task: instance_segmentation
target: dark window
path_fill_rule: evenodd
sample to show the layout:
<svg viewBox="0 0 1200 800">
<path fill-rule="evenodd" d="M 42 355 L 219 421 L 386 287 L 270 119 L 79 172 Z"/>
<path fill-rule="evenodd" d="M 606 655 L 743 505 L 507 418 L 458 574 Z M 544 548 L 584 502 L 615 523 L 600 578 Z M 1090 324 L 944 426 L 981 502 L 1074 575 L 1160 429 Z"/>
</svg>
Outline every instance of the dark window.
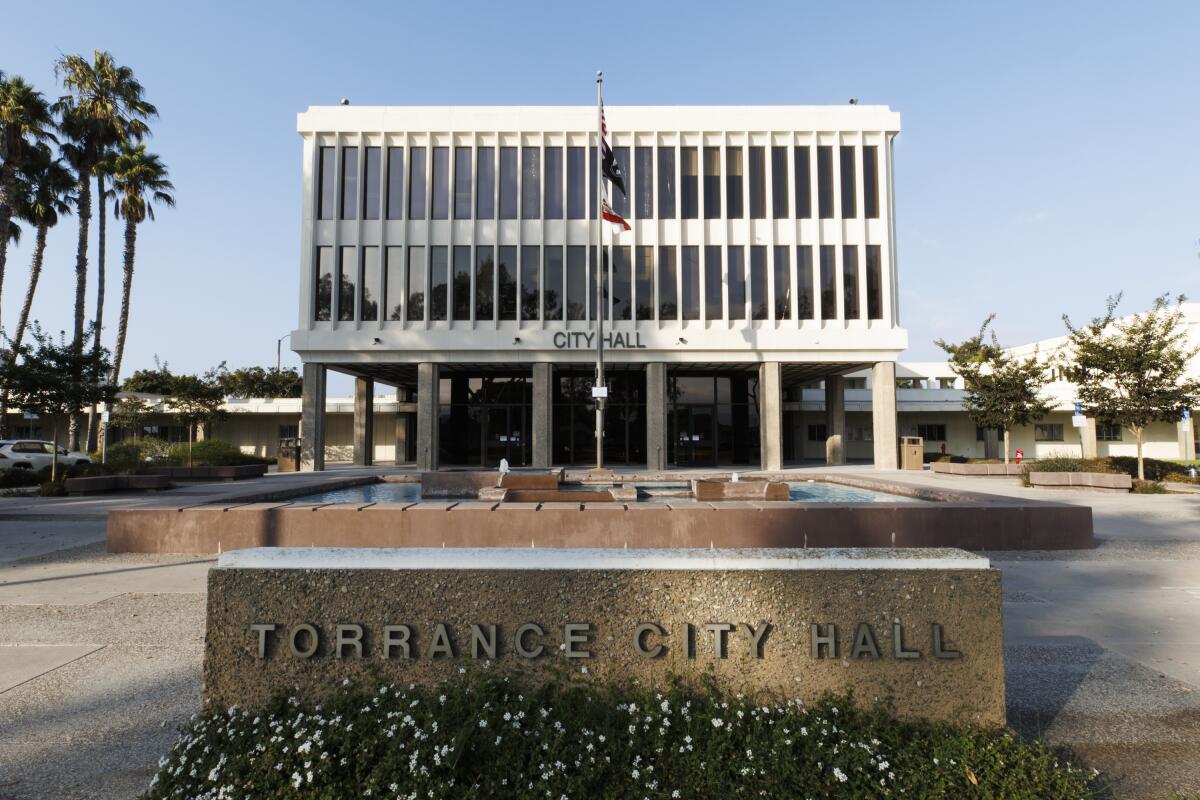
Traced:
<svg viewBox="0 0 1200 800">
<path fill-rule="evenodd" d="M 827 439 L 826 424 L 807 424 L 807 439 L 811 442 L 822 442 Z"/>
<path fill-rule="evenodd" d="M 743 198 L 743 151 L 741 147 L 728 147 L 726 153 L 726 189 L 727 217 L 732 218 L 744 218 L 745 214 Z"/>
<path fill-rule="evenodd" d="M 480 321 L 489 321 L 494 319 L 494 282 L 495 278 L 494 257 L 494 250 L 491 245 L 475 247 L 475 320 Z"/>
<path fill-rule="evenodd" d="M 764 148 L 760 146 L 751 146 L 749 150 L 749 203 L 750 219 L 762 219 L 766 217 L 766 193 L 765 160 Z"/>
<path fill-rule="evenodd" d="M 541 148 L 533 146 L 522 147 L 522 185 L 521 218 L 526 219 L 538 219 L 541 215 Z"/>
<path fill-rule="evenodd" d="M 775 320 L 787 320 L 792 318 L 792 291 L 790 283 L 791 264 L 790 259 L 790 248 L 785 245 L 776 245 L 773 249 L 773 273 L 775 316 Z"/>
<path fill-rule="evenodd" d="M 380 147 L 365 147 L 364 169 L 363 218 L 369 220 L 376 220 L 380 218 L 381 184 L 382 175 L 381 152 Z"/>
<path fill-rule="evenodd" d="M 393 321 L 399 321 L 403 320 L 404 270 L 404 252 L 402 247 L 389 245 L 386 249 L 386 281 L 385 290 L 386 296 L 384 312 L 386 318 Z"/>
<path fill-rule="evenodd" d="M 447 246 L 431 246 L 429 250 L 429 268 L 430 304 L 429 317 L 430 321 L 444 321 L 448 319 L 449 313 L 449 267 L 448 263 L 449 255 Z M 412 275 L 410 269 L 410 281 Z"/>
<path fill-rule="evenodd" d="M 1063 424 L 1035 424 L 1034 429 L 1035 437 L 1035 441 L 1050 441 L 1059 442 L 1064 441 L 1064 428 Z"/>
<path fill-rule="evenodd" d="M 682 320 L 698 320 L 700 316 L 700 275 L 699 248 L 695 246 L 682 246 L 680 254 L 680 273 L 682 304 Z"/>
<path fill-rule="evenodd" d="M 720 147 L 703 147 L 703 166 L 704 170 L 703 183 L 704 219 L 717 219 L 721 217 L 721 195 L 720 182 L 721 178 Z"/>
<path fill-rule="evenodd" d="M 812 245 L 801 245 L 796 248 L 797 261 L 796 268 L 796 293 L 799 319 L 814 319 L 814 307 L 813 258 Z"/>
<path fill-rule="evenodd" d="M 563 320 L 563 249 L 558 246 L 546 246 L 544 250 L 544 268 L 543 321 Z"/>
<path fill-rule="evenodd" d="M 637 320 L 654 320 L 653 270 L 653 246 L 638 246 L 636 252 L 635 299 Z"/>
<path fill-rule="evenodd" d="M 1123 430 L 1121 425 L 1109 423 L 1097 423 L 1096 428 L 1096 437 L 1098 441 L 1112 441 L 1119 442 L 1123 440 Z"/>
<path fill-rule="evenodd" d="M 381 296 L 380 289 L 381 276 L 379 258 L 379 248 L 375 246 L 363 246 L 362 251 L 362 266 L 360 308 L 362 321 L 378 321 L 378 300 Z"/>
<path fill-rule="evenodd" d="M 778 219 L 784 219 L 789 217 L 787 153 L 787 148 L 783 146 L 772 146 L 771 151 L 771 162 L 772 196 L 773 218 Z"/>
<path fill-rule="evenodd" d="M 833 183 L 832 146 L 818 146 L 817 151 L 818 209 L 820 218 L 824 219 L 833 218 Z"/>
<path fill-rule="evenodd" d="M 841 209 L 843 218 L 849 219 L 857 217 L 855 149 L 853 146 L 840 146 Z"/>
<path fill-rule="evenodd" d="M 740 246 L 731 246 L 727 248 L 728 258 L 728 320 L 746 320 L 746 285 L 744 248 Z"/>
<path fill-rule="evenodd" d="M 440 380 L 438 390 L 438 443 L 440 463 L 448 465 L 476 466 L 494 465 L 505 459 L 515 466 L 527 465 L 530 458 L 531 382 L 526 368 L 523 374 L 514 371 L 507 374 L 456 373 Z"/>
<path fill-rule="evenodd" d="M 581 320 L 586 319 L 587 287 L 586 246 L 567 246 L 566 276 L 567 287 L 566 294 L 567 320 Z"/>
<path fill-rule="evenodd" d="M 919 436 L 927 442 L 941 442 L 947 440 L 946 433 L 946 425 L 943 423 L 919 423 L 905 426 L 904 427 L 903 435 L 914 436 Z"/>
<path fill-rule="evenodd" d="M 648 219 L 653 218 L 653 149 L 649 147 L 635 147 L 634 193 L 635 197 L 635 213 L 637 219 Z"/>
<path fill-rule="evenodd" d="M 629 246 L 614 246 L 612 250 L 613 256 L 613 273 L 611 287 L 611 293 L 614 318 L 620 320 L 632 320 L 633 305 L 632 298 L 632 261 L 631 250 Z"/>
<path fill-rule="evenodd" d="M 594 463 L 596 457 L 594 425 L 595 407 L 591 394 L 595 376 L 587 370 L 569 371 L 565 368 L 555 368 L 552 395 L 553 464 L 581 464 Z M 605 374 L 609 393 L 603 440 L 605 462 L 612 464 L 645 464 L 646 429 L 644 372 L 640 369 L 623 369 L 614 364 Z"/>
<path fill-rule="evenodd" d="M 521 273 L 520 277 L 521 297 L 521 319 L 535 321 L 539 319 L 540 273 L 540 247 L 536 245 L 526 245 L 521 248 Z"/>
<path fill-rule="evenodd" d="M 476 219 L 486 220 L 495 219 L 496 166 L 494 146 L 476 147 Z"/>
<path fill-rule="evenodd" d="M 569 219 L 581 219 L 585 218 L 586 197 L 587 189 L 585 182 L 585 156 L 587 147 L 567 147 L 567 215 Z"/>
<path fill-rule="evenodd" d="M 456 245 L 453 249 L 453 276 L 451 289 L 453 309 L 453 320 L 462 321 L 470 320 L 472 307 L 471 286 L 472 263 L 470 246 Z"/>
<path fill-rule="evenodd" d="M 471 166 L 472 153 L 470 147 L 461 146 L 455 147 L 454 160 L 454 219 L 471 219 L 472 165 Z"/>
<path fill-rule="evenodd" d="M 811 218 L 812 214 L 811 189 L 811 175 L 810 148 L 806 146 L 796 146 L 794 150 L 794 161 L 796 204 L 796 217 L 804 219 Z"/>
<path fill-rule="evenodd" d="M 498 316 L 500 320 L 517 320 L 517 248 L 513 246 L 500 246 L 497 266 L 498 300 L 499 312 Z"/>
<path fill-rule="evenodd" d="M 842 253 L 843 265 L 843 279 L 844 319 L 858 319 L 860 315 L 860 310 L 858 284 L 858 249 L 856 245 L 844 245 Z"/>
<path fill-rule="evenodd" d="M 676 219 L 675 166 L 675 147 L 659 146 L 657 155 L 658 163 L 657 167 L 658 177 L 658 218 L 663 219 Z"/>
<path fill-rule="evenodd" d="M 704 251 L 705 299 L 705 319 L 722 319 L 722 248 L 718 246 L 705 246 Z"/>
<path fill-rule="evenodd" d="M 986 430 L 982 427 L 976 425 L 976 441 L 986 441 Z M 998 440 L 1003 441 L 1003 427 L 996 427 L 995 432 Z"/>
<path fill-rule="evenodd" d="M 339 283 L 337 301 L 337 315 L 339 321 L 353 321 L 355 309 L 357 259 L 356 246 L 341 246 L 339 254 Z"/>
<path fill-rule="evenodd" d="M 341 218 L 346 220 L 357 219 L 358 179 L 358 146 L 342 146 Z"/>
<path fill-rule="evenodd" d="M 681 147 L 680 152 L 680 168 L 681 172 L 680 181 L 681 219 L 694 219 L 699 217 L 698 155 L 697 147 Z"/>
<path fill-rule="evenodd" d="M 500 147 L 500 164 L 499 217 L 503 219 L 516 219 L 518 212 L 518 180 L 517 147 Z"/>
<path fill-rule="evenodd" d="M 882 275 L 881 258 L 881 248 L 877 245 L 867 245 L 866 250 L 866 265 L 868 318 L 874 320 L 883 319 Z"/>
<path fill-rule="evenodd" d="M 449 147 L 434 147 L 432 163 L 432 192 L 431 219 L 442 220 L 447 219 L 449 214 L 450 194 L 450 174 Z"/>
<path fill-rule="evenodd" d="M 321 146 L 319 150 L 318 177 L 318 206 L 317 211 L 318 219 L 333 219 L 335 206 L 335 190 L 336 168 L 335 164 L 336 152 L 335 148 L 331 146 Z"/>
<path fill-rule="evenodd" d="M 389 147 L 387 155 L 387 220 L 397 220 L 403 218 L 404 177 L 404 147 Z"/>
<path fill-rule="evenodd" d="M 828 320 L 837 319 L 836 294 L 835 278 L 836 258 L 835 247 L 831 245 L 821 245 L 820 250 L 820 278 L 821 300 L 821 319 Z"/>
<path fill-rule="evenodd" d="M 630 181 L 630 147 L 613 147 L 614 157 L 624 176 L 627 191 L 633 190 Z M 616 213 L 626 219 L 631 218 L 629 197 L 618 188 L 613 187 L 611 191 L 611 206 Z"/>
<path fill-rule="evenodd" d="M 678 466 L 712 466 L 716 464 L 756 464 L 759 459 L 759 431 L 757 401 L 757 378 L 751 374 L 702 374 L 673 370 L 668 373 L 668 397 L 667 420 L 668 462 Z"/>
<path fill-rule="evenodd" d="M 769 312 L 767 292 L 767 279 L 766 246 L 750 246 L 750 296 L 751 318 L 755 320 L 762 320 L 769 319 Z"/>
<path fill-rule="evenodd" d="M 677 280 L 677 257 L 675 248 L 671 246 L 658 246 L 658 282 L 659 320 L 673 320 L 678 319 Z"/>
<path fill-rule="evenodd" d="M 426 159 L 426 147 L 413 147 L 410 154 L 409 205 L 408 218 L 423 220 L 426 215 L 427 178 Z"/>
<path fill-rule="evenodd" d="M 544 178 L 544 218 L 559 220 L 564 219 L 563 194 L 563 151 L 561 147 L 546 147 L 545 151 Z"/>
<path fill-rule="evenodd" d="M 879 218 L 878 146 L 871 145 L 863 147 L 864 210 L 865 217 L 870 219 Z"/>
<path fill-rule="evenodd" d="M 425 316 L 425 297 L 426 275 L 425 250 L 424 246 L 408 246 L 407 274 L 408 306 L 406 318 L 410 321 L 417 322 L 422 321 Z M 444 297 L 444 277 L 443 279 L 443 299 Z"/>
<path fill-rule="evenodd" d="M 316 248 L 316 268 L 314 321 L 330 321 L 332 313 L 333 257 L 332 247 L 323 246 Z"/>
</svg>

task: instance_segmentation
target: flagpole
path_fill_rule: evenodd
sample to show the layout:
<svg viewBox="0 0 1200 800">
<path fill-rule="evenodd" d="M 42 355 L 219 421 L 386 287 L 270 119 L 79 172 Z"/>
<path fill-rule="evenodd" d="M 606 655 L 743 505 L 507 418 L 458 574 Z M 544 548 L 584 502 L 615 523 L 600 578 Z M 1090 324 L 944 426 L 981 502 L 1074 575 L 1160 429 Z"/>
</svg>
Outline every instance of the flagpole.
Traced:
<svg viewBox="0 0 1200 800">
<path fill-rule="evenodd" d="M 603 440 L 604 418 L 606 399 L 603 395 L 606 393 L 604 369 L 604 303 L 603 288 L 604 260 L 602 231 L 604 226 L 603 213 L 603 124 L 602 95 L 603 73 L 597 70 L 597 138 L 595 151 L 596 167 L 596 261 L 596 319 L 597 323 L 596 380 L 595 387 L 601 391 L 596 392 L 596 469 L 602 469 L 604 462 Z"/>
</svg>

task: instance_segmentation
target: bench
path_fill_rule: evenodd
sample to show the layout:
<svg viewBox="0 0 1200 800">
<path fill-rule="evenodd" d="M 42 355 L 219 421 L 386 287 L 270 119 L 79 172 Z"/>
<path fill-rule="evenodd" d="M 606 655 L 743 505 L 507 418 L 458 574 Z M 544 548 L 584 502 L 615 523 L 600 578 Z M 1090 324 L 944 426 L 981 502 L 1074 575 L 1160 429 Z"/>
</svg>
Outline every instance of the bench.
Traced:
<svg viewBox="0 0 1200 800">
<path fill-rule="evenodd" d="M 1050 472 L 1030 472 L 1028 476 L 1031 486 L 1039 488 L 1083 488 L 1102 491 L 1117 492 L 1129 492 L 1132 488 L 1132 479 L 1130 475 L 1122 473 Z"/>
</svg>

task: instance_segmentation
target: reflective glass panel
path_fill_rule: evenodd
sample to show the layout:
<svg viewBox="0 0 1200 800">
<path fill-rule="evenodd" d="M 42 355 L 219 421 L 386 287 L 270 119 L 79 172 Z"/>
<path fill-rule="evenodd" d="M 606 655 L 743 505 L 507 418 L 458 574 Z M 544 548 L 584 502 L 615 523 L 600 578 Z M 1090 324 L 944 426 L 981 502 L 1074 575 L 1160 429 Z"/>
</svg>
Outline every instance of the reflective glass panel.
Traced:
<svg viewBox="0 0 1200 800">
<path fill-rule="evenodd" d="M 765 155 L 764 148 L 760 146 L 751 146 L 749 150 L 749 203 L 750 219 L 762 219 L 766 217 L 766 194 Z"/>
<path fill-rule="evenodd" d="M 703 147 L 703 163 L 704 169 L 703 186 L 704 219 L 718 219 L 721 215 L 721 186 L 720 147 Z"/>
<path fill-rule="evenodd" d="M 343 146 L 342 150 L 341 219 L 356 219 L 358 212 L 357 208 L 358 190 L 358 146 Z"/>
<path fill-rule="evenodd" d="M 705 319 L 722 319 L 722 248 L 718 246 L 705 246 L 704 251 L 704 283 L 705 305 Z"/>
<path fill-rule="evenodd" d="M 798 305 L 798 314 L 800 319 L 814 319 L 814 313 L 813 254 L 811 245 L 801 245 L 796 248 L 797 261 L 796 270 L 796 293 Z"/>
<path fill-rule="evenodd" d="M 727 270 L 728 292 L 728 320 L 746 320 L 746 295 L 745 252 L 742 246 L 731 246 L 727 248 L 728 262 Z"/>
<path fill-rule="evenodd" d="M 755 320 L 762 320 L 769 319 L 769 313 L 767 289 L 767 248 L 763 246 L 750 246 L 750 295 L 751 317 Z"/>
<path fill-rule="evenodd" d="M 454 219 L 471 219 L 472 168 L 471 161 L 472 155 L 470 147 L 459 146 L 455 148 L 454 179 Z"/>
<path fill-rule="evenodd" d="M 743 149 L 739 146 L 726 148 L 726 200 L 728 209 L 727 216 L 731 218 L 744 218 L 745 212 L 743 198 Z"/>
<path fill-rule="evenodd" d="M 427 181 L 426 158 L 426 147 L 411 147 L 409 190 L 409 208 L 408 215 L 409 219 L 423 220 L 426 215 L 426 185 Z"/>
<path fill-rule="evenodd" d="M 544 187 L 544 219 L 564 219 L 563 194 L 563 151 L 561 147 L 546 147 L 544 153 L 545 158 Z"/>
<path fill-rule="evenodd" d="M 379 259 L 379 248 L 375 246 L 364 246 L 362 250 L 362 268 L 360 305 L 361 321 L 378 321 L 378 302 L 380 297 L 381 275 Z"/>
<path fill-rule="evenodd" d="M 490 146 L 476 147 L 476 219 L 486 220 L 495 219 L 496 166 L 495 155 L 495 148 Z"/>
<path fill-rule="evenodd" d="M 499 190 L 499 218 L 504 219 L 516 219 L 518 210 L 518 182 L 517 147 L 501 147 L 499 154 L 500 185 Z"/>
<path fill-rule="evenodd" d="M 398 321 L 403 320 L 404 268 L 403 248 L 398 246 L 388 246 L 386 250 L 386 298 L 384 310 L 387 320 Z"/>
<path fill-rule="evenodd" d="M 357 247 L 352 246 L 341 246 L 339 256 L 339 282 L 337 302 L 337 313 L 339 321 L 350 321 L 354 320 L 357 272 L 358 268 L 356 254 Z"/>
<path fill-rule="evenodd" d="M 796 146 L 794 150 L 794 158 L 795 186 L 797 218 L 807 219 L 812 217 L 810 148 L 806 146 Z"/>
<path fill-rule="evenodd" d="M 837 319 L 837 305 L 835 281 L 836 254 L 834 245 L 821 245 L 820 250 L 820 275 L 821 297 L 821 318 L 825 320 Z"/>
<path fill-rule="evenodd" d="M 790 283 L 791 274 L 790 247 L 782 245 L 778 245 L 773 247 L 773 281 L 775 316 L 775 320 L 788 320 L 792 318 L 792 291 Z"/>
<path fill-rule="evenodd" d="M 636 250 L 635 291 L 635 311 L 637 320 L 654 320 L 653 263 L 653 246 L 638 246 Z"/>
<path fill-rule="evenodd" d="M 630 198 L 618 188 L 610 184 L 610 203 L 614 211 L 623 218 L 630 219 Z M 627 191 L 631 191 L 630 178 L 631 172 L 630 147 L 613 147 L 614 157 L 623 174 Z"/>
<path fill-rule="evenodd" d="M 648 219 L 653 218 L 653 149 L 649 147 L 635 147 L 634 190 L 636 219 Z"/>
<path fill-rule="evenodd" d="M 682 306 L 682 319 L 689 320 L 698 320 L 700 316 L 700 269 L 699 248 L 695 246 L 683 246 L 680 250 L 680 274 Z"/>
<path fill-rule="evenodd" d="M 676 249 L 672 246 L 659 246 L 658 251 L 658 282 L 659 320 L 671 320 L 678 319 L 678 273 Z"/>
<path fill-rule="evenodd" d="M 521 248 L 521 273 L 520 277 L 521 297 L 521 320 L 539 320 L 539 312 L 540 262 L 541 254 L 540 247 L 536 245 L 526 245 Z"/>
<path fill-rule="evenodd" d="M 407 274 L 408 306 L 406 318 L 410 321 L 416 322 L 423 321 L 425 314 L 425 297 L 426 275 L 425 250 L 424 246 L 408 246 L 408 269 Z M 444 282 L 443 284 L 443 299 L 444 297 Z"/>
<path fill-rule="evenodd" d="M 439 220 L 447 219 L 449 214 L 450 194 L 450 160 L 449 147 L 435 147 L 433 151 L 432 168 L 432 191 L 431 218 Z"/>
<path fill-rule="evenodd" d="M 881 249 L 879 245 L 867 245 L 866 250 L 866 257 L 868 305 L 868 318 L 874 320 L 883 319 L 882 271 L 881 258 Z"/>
<path fill-rule="evenodd" d="M 865 217 L 870 219 L 879 218 L 880 214 L 879 209 L 878 153 L 877 145 L 863 146 L 864 210 Z"/>
<path fill-rule="evenodd" d="M 544 251 L 544 270 L 543 321 L 563 320 L 563 289 L 564 285 L 563 262 L 563 249 L 559 246 L 545 246 Z"/>
<path fill-rule="evenodd" d="M 860 313 L 858 283 L 858 248 L 854 245 L 844 245 L 843 250 L 843 275 L 844 319 L 859 319 Z"/>
<path fill-rule="evenodd" d="M 522 185 L 521 218 L 526 219 L 539 219 L 541 215 L 541 148 L 534 146 L 522 147 Z"/>
<path fill-rule="evenodd" d="M 696 147 L 681 147 L 680 152 L 680 181 L 681 219 L 694 219 L 699 217 L 698 152 Z"/>
<path fill-rule="evenodd" d="M 832 146 L 818 146 L 817 151 L 818 209 L 820 218 L 824 219 L 833 218 L 833 179 Z"/>
<path fill-rule="evenodd" d="M 404 177 L 404 147 L 389 147 L 387 153 L 387 220 L 397 220 L 403 218 Z"/>
<path fill-rule="evenodd" d="M 495 278 L 494 259 L 494 248 L 489 245 L 475 248 L 476 259 L 475 266 L 475 320 L 480 321 L 489 321 L 493 319 L 494 309 L 494 282 Z"/>
<path fill-rule="evenodd" d="M 429 247 L 430 298 L 429 320 L 434 321 L 443 321 L 448 320 L 449 306 L 448 249 L 445 245 Z M 412 275 L 410 270 L 410 281 Z"/>
<path fill-rule="evenodd" d="M 658 218 L 663 219 L 676 219 L 675 166 L 675 148 L 670 146 L 662 146 L 657 148 L 658 196 Z"/>
<path fill-rule="evenodd" d="M 586 185 L 584 176 L 586 148 L 580 147 L 569 147 L 567 151 L 567 196 L 568 218 L 573 219 L 583 219 L 585 214 L 585 207 Z"/>
<path fill-rule="evenodd" d="M 381 197 L 380 193 L 382 176 L 381 151 L 380 147 L 366 147 L 364 166 L 363 218 L 369 220 L 375 220 L 379 219 Z"/>
<path fill-rule="evenodd" d="M 628 320 L 632 318 L 632 265 L 631 250 L 629 246 L 614 246 L 612 250 L 613 256 L 613 266 L 612 279 L 610 287 L 613 307 L 613 316 L 618 320 Z"/>
<path fill-rule="evenodd" d="M 314 321 L 330 321 L 332 312 L 333 258 L 333 247 L 316 247 L 315 292 Z"/>
<path fill-rule="evenodd" d="M 335 164 L 336 154 L 335 148 L 331 146 L 322 146 L 319 150 L 318 173 L 318 206 L 317 211 L 318 219 L 333 219 L 335 206 L 335 190 L 336 168 Z"/>
<path fill-rule="evenodd" d="M 453 319 L 457 321 L 465 321 L 471 319 L 472 302 L 471 289 L 472 261 L 471 246 L 457 245 L 453 247 L 453 276 L 451 290 L 453 309 Z"/>
<path fill-rule="evenodd" d="M 498 319 L 503 320 L 517 320 L 517 248 L 513 246 L 502 246 L 498 248 L 497 277 L 498 299 Z"/>
<path fill-rule="evenodd" d="M 841 207 L 842 217 L 848 219 L 857 217 L 855 148 L 851 146 L 840 146 Z"/>
<path fill-rule="evenodd" d="M 568 320 L 582 320 L 586 318 L 587 291 L 587 248 L 583 246 L 567 246 L 566 275 L 566 308 Z"/>
</svg>

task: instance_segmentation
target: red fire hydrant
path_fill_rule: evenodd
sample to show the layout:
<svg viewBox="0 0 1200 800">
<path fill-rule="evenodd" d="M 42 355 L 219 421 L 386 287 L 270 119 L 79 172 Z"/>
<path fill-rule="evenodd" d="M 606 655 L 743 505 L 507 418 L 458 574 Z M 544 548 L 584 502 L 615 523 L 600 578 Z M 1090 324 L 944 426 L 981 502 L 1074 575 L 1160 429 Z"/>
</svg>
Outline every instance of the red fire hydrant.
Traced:
<svg viewBox="0 0 1200 800">
<path fill-rule="evenodd" d="M 1023 450 L 1019 449 L 1015 451 L 1015 462 L 1019 465 L 1024 455 Z"/>
</svg>

